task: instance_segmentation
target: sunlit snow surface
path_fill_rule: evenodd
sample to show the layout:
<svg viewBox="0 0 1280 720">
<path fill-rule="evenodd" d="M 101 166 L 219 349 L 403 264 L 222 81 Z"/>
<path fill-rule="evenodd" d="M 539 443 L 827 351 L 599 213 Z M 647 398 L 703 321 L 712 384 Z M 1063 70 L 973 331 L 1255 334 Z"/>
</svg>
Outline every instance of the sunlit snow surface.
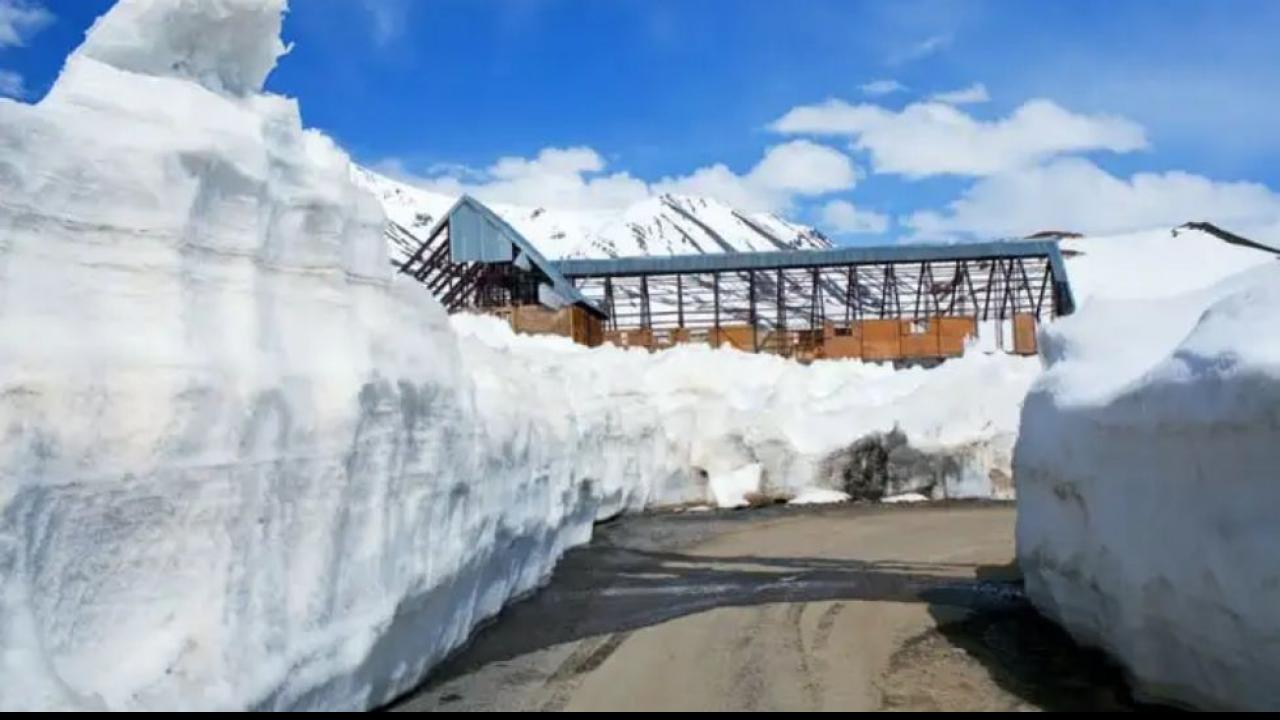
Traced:
<svg viewBox="0 0 1280 720">
<path fill-rule="evenodd" d="M 1042 351 L 1050 364 L 1025 401 L 1014 466 L 1018 497 L 1017 548 L 1029 598 L 1084 642 L 1105 648 L 1124 662 L 1145 697 L 1207 708 L 1274 709 L 1280 706 L 1280 637 L 1280 365 L 1280 261 L 1194 234 L 1177 239 L 1151 234 L 1094 245 L 1075 265 L 1090 297 L 1077 314 L 1050 326 L 1042 335 Z M 1142 251 L 1155 268 L 1142 271 Z"/>
<path fill-rule="evenodd" d="M 378 705 L 413 684 L 482 620 L 543 580 L 566 547 L 588 540 L 593 520 L 658 503 L 708 503 L 714 477 L 735 477 L 733 493 L 802 498 L 836 490 L 823 461 L 863 435 L 900 429 L 914 448 L 960 458 L 949 494 L 991 494 L 991 473 L 1007 472 L 1021 399 L 1040 369 L 1038 360 L 977 353 L 934 370 L 897 370 L 851 362 L 798 363 L 693 346 L 653 355 L 608 347 L 588 351 L 562 339 L 517 337 L 491 318 L 448 318 L 421 287 L 390 274 L 379 200 L 353 182 L 349 157 L 323 135 L 302 128 L 296 103 L 260 90 L 279 53 L 280 2 L 257 0 L 125 0 L 93 28 L 46 98 L 35 107 L 0 99 L 0 709 L 97 709 L 363 708 Z M 1219 347 L 1221 332 L 1206 329 L 1196 347 Z M 1047 345 L 1061 355 L 1071 346 L 1065 330 Z"/>
<path fill-rule="evenodd" d="M 541 351 L 556 341 L 457 331 L 422 287 L 390 274 L 378 200 L 351 182 L 350 159 L 325 136 L 302 128 L 296 102 L 260 92 L 261 81 L 279 54 L 279 3 L 256 0 L 128 0 L 96 24 L 44 100 L 34 106 L 0 100 L 0 709 L 362 708 L 380 704 L 406 688 L 511 597 L 535 588 L 565 548 L 589 539 L 593 520 L 656 503 L 708 500 L 705 477 L 759 463 L 762 491 L 793 494 L 816 482 L 815 459 L 868 429 L 902 425 L 922 446 L 991 439 L 1011 445 L 1017 397 L 1035 373 L 1035 361 L 979 357 L 938 375 L 840 363 L 802 367 L 782 360 L 691 348 L 655 356 L 613 349 Z M 1010 381 L 1009 398 L 983 391 L 978 405 L 955 402 L 962 424 L 937 422 L 921 387 L 949 376 Z"/>
</svg>

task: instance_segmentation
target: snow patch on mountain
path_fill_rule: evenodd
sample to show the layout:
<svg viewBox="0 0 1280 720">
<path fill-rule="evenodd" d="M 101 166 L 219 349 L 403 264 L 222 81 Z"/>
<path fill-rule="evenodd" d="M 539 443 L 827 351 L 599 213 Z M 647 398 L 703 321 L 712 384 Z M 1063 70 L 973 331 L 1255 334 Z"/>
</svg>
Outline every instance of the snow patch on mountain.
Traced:
<svg viewBox="0 0 1280 720">
<path fill-rule="evenodd" d="M 501 217 L 533 242 L 543 254 L 552 259 L 583 257 L 597 258 L 644 255 L 672 255 L 830 248 L 832 244 L 820 231 L 788 221 L 771 213 L 742 213 L 713 198 L 665 194 L 637 202 L 622 211 L 582 210 L 569 211 L 552 208 L 530 208 L 498 203 L 486 203 Z M 364 168 L 353 166 L 352 176 L 356 184 L 367 189 L 380 199 L 389 218 L 423 239 L 431 227 L 445 214 L 457 198 L 403 183 Z M 392 259 L 401 258 L 416 249 L 393 243 Z"/>
</svg>

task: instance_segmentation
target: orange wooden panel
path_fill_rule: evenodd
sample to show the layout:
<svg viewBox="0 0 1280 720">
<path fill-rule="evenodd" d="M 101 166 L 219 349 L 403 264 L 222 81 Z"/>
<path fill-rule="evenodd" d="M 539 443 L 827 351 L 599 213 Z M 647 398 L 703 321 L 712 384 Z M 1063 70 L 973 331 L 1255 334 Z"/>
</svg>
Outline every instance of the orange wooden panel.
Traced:
<svg viewBox="0 0 1280 720">
<path fill-rule="evenodd" d="M 1030 355 L 1037 353 L 1036 332 L 1036 320 L 1034 314 L 1024 313 L 1016 313 L 1013 318 L 1014 340 L 1014 353 Z"/>
<path fill-rule="evenodd" d="M 957 357 L 963 354 L 967 339 L 975 335 L 977 326 L 975 318 L 962 316 L 944 316 L 937 318 L 939 329 L 939 347 L 941 355 Z"/>
<path fill-rule="evenodd" d="M 605 331 L 603 335 L 605 341 L 620 347 L 651 347 L 653 340 L 652 334 L 649 330 L 637 329 Z"/>
<path fill-rule="evenodd" d="M 727 346 L 750 352 L 754 350 L 754 336 L 752 327 L 748 325 L 720 326 L 718 337 L 713 340 L 713 346 Z"/>
<path fill-rule="evenodd" d="M 825 339 L 823 346 L 823 356 L 827 358 L 858 358 L 862 357 L 861 338 L 853 335 L 839 336 L 834 335 Z"/>
<path fill-rule="evenodd" d="M 918 322 L 902 321 L 901 326 L 901 352 L 903 358 L 930 358 L 940 356 L 939 346 L 938 325 L 930 320 L 923 320 Z"/>
<path fill-rule="evenodd" d="M 870 360 L 892 360 L 901 358 L 901 344 L 900 321 L 896 319 L 873 319 L 860 321 L 860 328 L 862 340 L 862 358 Z"/>
</svg>

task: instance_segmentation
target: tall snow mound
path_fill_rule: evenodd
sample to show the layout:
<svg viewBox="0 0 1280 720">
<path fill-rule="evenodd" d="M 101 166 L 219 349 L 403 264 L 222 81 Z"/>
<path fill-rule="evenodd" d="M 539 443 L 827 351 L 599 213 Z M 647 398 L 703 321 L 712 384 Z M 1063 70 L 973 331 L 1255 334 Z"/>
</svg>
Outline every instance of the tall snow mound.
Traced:
<svg viewBox="0 0 1280 720">
<path fill-rule="evenodd" d="M 350 159 L 326 137 L 302 128 L 295 102 L 257 92 L 278 53 L 279 2 L 122 0 L 90 33 L 39 106 L 0 100 L 0 709 L 117 709 L 364 708 L 401 693 L 512 597 L 536 588 L 565 548 L 589 539 L 593 520 L 658 502 L 706 498 L 709 485 L 748 475 L 786 489 L 815 481 L 814 458 L 867 430 L 902 425 L 915 445 L 961 444 L 973 461 L 955 476 L 983 481 L 988 441 L 1010 443 L 1015 407 L 1036 366 L 1016 359 L 977 358 L 947 371 L 969 379 L 1001 413 L 957 399 L 943 411 L 964 415 L 963 424 L 934 421 L 924 376 L 837 362 L 805 369 L 766 357 L 734 363 L 737 385 L 720 376 L 724 355 L 535 351 L 540 340 L 454 331 L 442 310 L 420 286 L 390 275 L 378 200 L 352 183 Z M 1006 382 L 1007 395 L 994 394 L 981 382 Z M 892 409 L 909 396 L 911 411 Z"/>
<path fill-rule="evenodd" d="M 280 39 L 282 15 L 286 6 L 286 0 L 135 0 L 124 3 L 97 21 L 76 54 L 122 70 L 147 75 L 173 77 L 194 81 L 215 92 L 244 95 L 261 91 L 265 79 L 286 49 Z"/>
<path fill-rule="evenodd" d="M 1014 462 L 1018 498 L 1017 553 L 1032 601 L 1082 641 L 1108 650 L 1128 666 L 1139 690 L 1151 698 L 1209 708 L 1272 709 L 1279 707 L 1280 623 L 1280 431 L 1280 263 L 1257 254 L 1264 264 L 1211 285 L 1160 300 L 1096 299 L 1041 333 L 1049 366 L 1025 400 Z"/>
<path fill-rule="evenodd" d="M 483 404 L 443 312 L 420 288 L 390 278 L 378 201 L 349 182 L 350 159 L 323 135 L 302 129 L 294 102 L 254 92 L 278 51 L 279 3 L 125 0 L 96 25 L 39 106 L 0 101 L 0 709 L 359 708 L 379 704 L 410 685 L 508 598 L 536 587 L 564 548 L 588 539 L 593 519 L 646 503 L 649 484 L 677 473 L 660 433 L 635 438 L 607 432 L 621 417 L 604 407 L 595 426 L 549 423 L 511 396 L 501 409 Z M 625 473 L 613 472 L 613 457 L 631 458 Z"/>
</svg>

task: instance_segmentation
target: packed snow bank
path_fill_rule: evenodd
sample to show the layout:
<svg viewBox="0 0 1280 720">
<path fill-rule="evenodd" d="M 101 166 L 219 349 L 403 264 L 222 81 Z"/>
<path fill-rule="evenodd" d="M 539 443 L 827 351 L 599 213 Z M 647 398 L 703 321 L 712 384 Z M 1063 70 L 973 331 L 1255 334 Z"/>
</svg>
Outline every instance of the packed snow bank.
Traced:
<svg viewBox="0 0 1280 720">
<path fill-rule="evenodd" d="M 46 98 L 36 107 L 0 100 L 0 709 L 131 709 L 358 708 L 376 705 L 404 690 L 512 597 L 536 588 L 565 548 L 588 539 L 593 520 L 655 503 L 704 500 L 706 479 L 758 464 L 761 491 L 840 487 L 851 469 L 830 456 L 867 432 L 907 439 L 914 450 L 957 452 L 941 477 L 924 462 L 920 482 L 982 488 L 1011 443 L 1017 400 L 1035 372 L 1034 361 L 977 357 L 928 373 L 831 362 L 805 368 L 777 359 L 691 348 L 657 355 L 512 336 L 494 329 L 459 334 L 421 287 L 390 277 L 377 201 L 351 183 L 349 158 L 325 136 L 302 128 L 295 102 L 261 93 L 261 81 L 278 55 L 279 3 L 254 0 L 125 0 L 95 25 Z"/>
<path fill-rule="evenodd" d="M 704 501 L 728 507 L 748 504 L 751 496 L 786 499 L 813 487 L 839 490 L 864 499 L 918 491 L 933 497 L 1011 497 L 1010 462 L 1020 402 L 1040 368 L 1036 359 L 974 353 L 932 369 L 900 369 L 851 361 L 820 361 L 805 366 L 775 356 L 684 345 L 657 354 L 610 346 L 588 349 L 558 337 L 516 335 L 499 319 L 460 314 L 451 320 L 458 333 L 489 348 L 494 356 L 487 362 L 470 350 L 467 366 L 510 375 L 514 366 L 521 372 L 506 382 L 544 386 L 539 395 L 557 399 L 572 413 L 603 406 L 618 408 L 627 419 L 616 431 L 634 435 L 661 432 L 681 466 L 691 468 L 693 480 L 653 486 L 650 504 Z"/>
<path fill-rule="evenodd" d="M 1140 692 L 1152 698 L 1210 708 L 1273 709 L 1280 706 L 1280 577 L 1280 350 L 1280 263 L 1256 252 L 1244 262 L 1264 265 L 1173 298 L 1132 300 L 1094 298 L 1075 315 L 1051 326 L 1040 335 L 1049 367 L 1025 401 L 1014 465 L 1018 496 L 1017 551 L 1031 601 L 1084 642 L 1107 649 L 1128 667 Z"/>
<path fill-rule="evenodd" d="M 1271 256 L 1257 250 L 1227 243 L 1201 231 L 1181 231 L 1175 236 L 1166 228 L 1118 235 L 1075 238 L 1061 241 L 1060 246 L 1066 258 L 1067 271 L 1077 305 L 1082 307 L 1095 297 L 1116 300 L 1154 300 L 1179 297 L 1191 292 L 1212 287 L 1222 280 L 1247 269 L 1271 262 Z"/>
<path fill-rule="evenodd" d="M 803 491 L 788 501 L 788 505 L 833 504 L 847 502 L 852 498 L 846 492 L 822 488 L 810 488 Z"/>
<path fill-rule="evenodd" d="M 36 107 L 0 100 L 0 709 L 361 708 L 402 692 L 508 598 L 536 587 L 565 547 L 587 540 L 594 519 L 645 504 L 648 485 L 676 472 L 672 459 L 654 439 L 609 432 L 623 419 L 605 406 L 585 425 L 529 412 L 545 401 L 475 382 L 442 310 L 417 287 L 390 278 L 377 201 L 349 182 L 349 158 L 319 133 L 303 130 L 294 102 L 258 92 L 278 47 L 279 5 L 252 0 L 141 2 L 123 2 L 96 24 L 45 100 Z"/>
</svg>

